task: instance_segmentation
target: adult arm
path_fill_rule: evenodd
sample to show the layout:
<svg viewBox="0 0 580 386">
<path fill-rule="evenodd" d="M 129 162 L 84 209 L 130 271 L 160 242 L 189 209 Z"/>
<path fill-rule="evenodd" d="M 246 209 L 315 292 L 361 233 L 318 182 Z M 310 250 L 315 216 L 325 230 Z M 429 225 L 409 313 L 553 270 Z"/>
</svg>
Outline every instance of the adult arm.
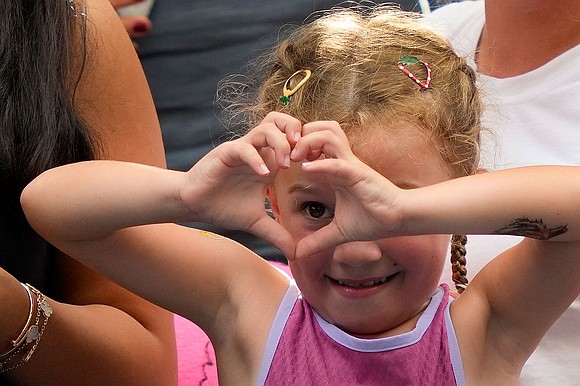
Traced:
<svg viewBox="0 0 580 386">
<path fill-rule="evenodd" d="M 51 274 L 51 284 L 56 288 L 58 301 L 50 300 L 54 310 L 38 348 L 28 364 L 5 374 L 9 380 L 21 385 L 85 385 L 89 384 L 108 385 L 175 385 L 177 376 L 172 314 L 159 308 L 127 291 L 63 254 L 58 252 Z M 97 132 L 102 144 L 102 158 L 127 160 L 165 167 L 165 162 L 160 130 L 153 103 L 146 81 L 131 43 L 116 14 L 106 0 L 88 0 L 87 5 L 87 40 L 88 60 L 76 94 L 76 108 L 91 128 Z M 25 318 L 27 303 L 26 293 L 16 284 L 12 289 L 23 306 Z M 26 320 L 16 321 L 11 330 L 17 333 Z"/>
</svg>

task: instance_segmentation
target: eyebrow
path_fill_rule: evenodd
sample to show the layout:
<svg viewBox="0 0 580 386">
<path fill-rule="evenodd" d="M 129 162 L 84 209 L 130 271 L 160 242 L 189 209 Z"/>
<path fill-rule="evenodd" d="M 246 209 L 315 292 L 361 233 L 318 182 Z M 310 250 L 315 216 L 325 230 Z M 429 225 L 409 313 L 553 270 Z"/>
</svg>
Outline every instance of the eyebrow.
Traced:
<svg viewBox="0 0 580 386">
<path fill-rule="evenodd" d="M 288 194 L 293 194 L 299 192 L 311 193 L 316 192 L 321 190 L 317 187 L 314 187 L 312 183 L 308 185 L 298 183 L 291 186 L 288 190 Z M 421 187 L 421 185 L 411 182 L 407 181 L 403 181 L 399 183 L 393 183 L 401 189 L 408 190 L 416 189 Z"/>
<path fill-rule="evenodd" d="M 291 186 L 288 190 L 288 194 L 293 194 L 299 192 L 309 192 L 316 191 L 317 189 L 313 187 L 312 183 L 307 185 L 298 183 Z"/>
</svg>

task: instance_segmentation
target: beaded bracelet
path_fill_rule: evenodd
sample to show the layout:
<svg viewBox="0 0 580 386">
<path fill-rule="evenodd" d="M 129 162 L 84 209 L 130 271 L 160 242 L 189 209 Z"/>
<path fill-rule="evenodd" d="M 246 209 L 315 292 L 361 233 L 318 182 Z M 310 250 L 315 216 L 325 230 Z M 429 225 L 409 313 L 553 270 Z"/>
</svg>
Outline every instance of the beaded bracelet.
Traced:
<svg viewBox="0 0 580 386">
<path fill-rule="evenodd" d="M 30 303 L 30 312 L 28 320 L 23 330 L 15 340 L 11 341 L 13 348 L 7 352 L 0 355 L 0 374 L 14 369 L 27 363 L 37 348 L 53 310 L 46 298 L 41 292 L 29 284 L 22 284 L 28 292 Z M 34 320 L 34 324 L 32 324 L 32 316 L 34 313 L 34 304 L 33 297 L 36 297 L 36 316 Z M 23 353 L 25 353 L 21 359 L 16 358 Z"/>
</svg>

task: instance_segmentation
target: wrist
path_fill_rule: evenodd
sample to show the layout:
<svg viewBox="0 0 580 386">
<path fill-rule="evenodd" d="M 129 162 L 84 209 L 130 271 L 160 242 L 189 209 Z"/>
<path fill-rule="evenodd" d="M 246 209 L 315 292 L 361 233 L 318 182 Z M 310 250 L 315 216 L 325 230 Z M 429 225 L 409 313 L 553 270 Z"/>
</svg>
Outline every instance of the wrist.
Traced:
<svg viewBox="0 0 580 386">
<path fill-rule="evenodd" d="M 398 208 L 398 226 L 396 233 L 402 236 L 411 236 L 425 234 L 426 229 L 429 225 L 425 215 L 425 210 L 421 196 L 420 188 L 416 189 L 402 190 L 398 197 L 396 204 L 396 208 Z"/>
<path fill-rule="evenodd" d="M 16 339 L 26 324 L 27 320 L 30 316 L 30 300 L 27 292 L 17 280 L 6 273 L 7 278 L 2 280 L 0 287 L 0 355 L 8 351 L 13 347 L 12 340 Z"/>
<path fill-rule="evenodd" d="M 0 353 L 0 374 L 13 370 L 27 363 L 37 348 L 53 310 L 46 297 L 39 291 L 28 284 L 21 284 L 27 295 L 29 307 L 29 312 L 26 323 L 16 338 L 10 341 L 8 350 Z"/>
<path fill-rule="evenodd" d="M 176 194 L 173 198 L 177 205 L 176 216 L 178 221 L 193 222 L 198 221 L 203 223 L 204 219 L 200 214 L 199 208 L 201 207 L 199 197 L 198 187 L 203 185 L 192 180 L 191 170 L 190 172 L 181 173 L 181 178 L 177 186 Z"/>
</svg>

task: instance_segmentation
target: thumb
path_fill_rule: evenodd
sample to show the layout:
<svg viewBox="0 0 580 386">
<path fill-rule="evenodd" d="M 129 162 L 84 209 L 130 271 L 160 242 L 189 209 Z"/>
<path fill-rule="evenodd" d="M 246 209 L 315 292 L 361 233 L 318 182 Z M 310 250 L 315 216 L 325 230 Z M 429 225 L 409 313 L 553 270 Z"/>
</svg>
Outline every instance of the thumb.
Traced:
<svg viewBox="0 0 580 386">
<path fill-rule="evenodd" d="M 289 232 L 276 221 L 266 214 L 261 218 L 248 230 L 253 234 L 269 242 L 281 251 L 288 260 L 293 260 L 295 255 L 295 244 Z"/>
<path fill-rule="evenodd" d="M 334 222 L 305 237 L 298 242 L 296 246 L 295 257 L 296 259 L 305 258 L 312 255 L 327 249 L 332 248 L 348 241 L 336 226 Z"/>
</svg>

